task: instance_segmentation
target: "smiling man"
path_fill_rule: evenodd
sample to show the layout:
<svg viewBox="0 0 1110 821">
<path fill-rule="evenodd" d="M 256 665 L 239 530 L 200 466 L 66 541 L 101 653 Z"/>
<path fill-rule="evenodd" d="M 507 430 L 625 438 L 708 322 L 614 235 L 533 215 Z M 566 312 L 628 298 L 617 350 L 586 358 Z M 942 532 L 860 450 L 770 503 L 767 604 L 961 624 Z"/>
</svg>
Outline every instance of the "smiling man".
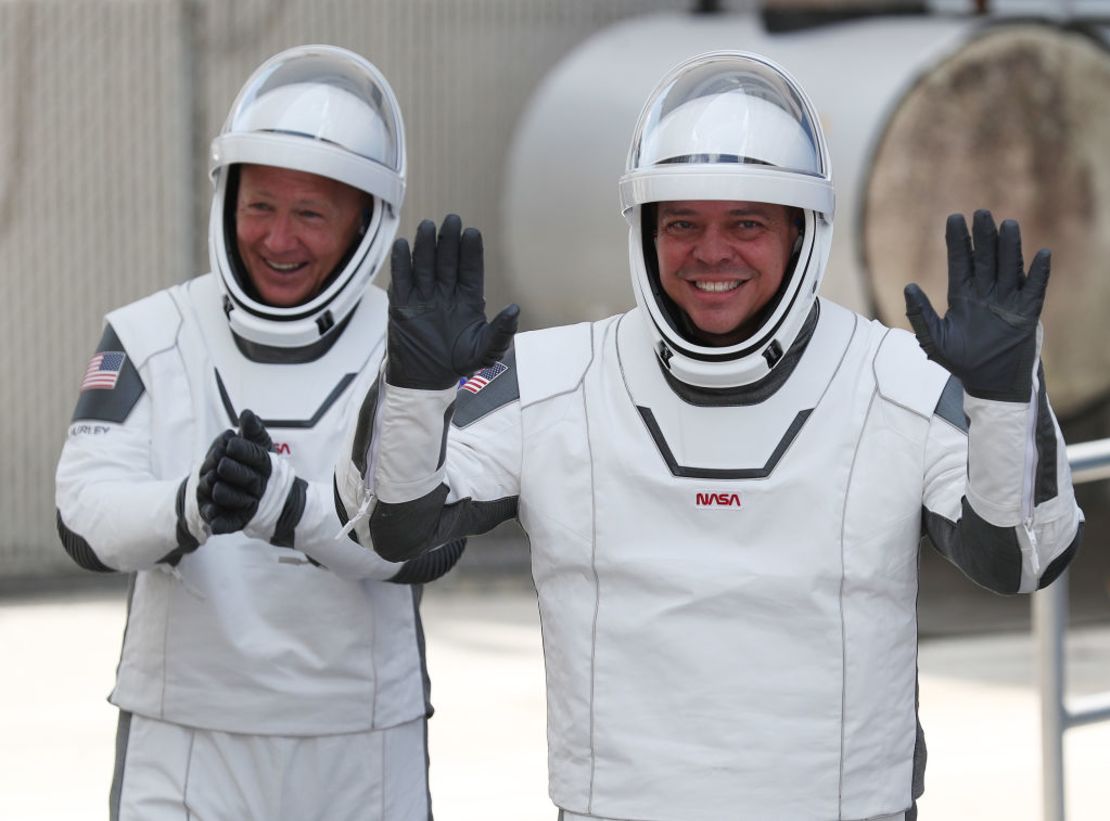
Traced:
<svg viewBox="0 0 1110 821">
<path fill-rule="evenodd" d="M 779 291 L 799 235 L 796 210 L 778 204 L 704 200 L 660 203 L 657 208 L 656 249 L 661 287 L 689 322 L 689 332 L 710 346 L 732 345 L 748 336 L 759 313 Z"/>
<path fill-rule="evenodd" d="M 394 239 L 404 192 L 406 160 L 401 112 L 385 77 L 359 54 L 328 46 L 302 46 L 272 57 L 247 80 L 211 149 L 213 192 L 209 237 L 211 272 L 112 312 L 86 374 L 57 472 L 58 529 L 65 549 L 86 570 L 134 574 L 113 702 L 121 710 L 110 817 L 115 821 L 195 818 L 288 821 L 317 818 L 369 821 L 428 821 L 426 721 L 430 713 L 418 612 L 419 586 L 449 570 L 464 548 L 461 540 L 413 562 L 390 563 L 338 534 L 342 526 L 334 501 L 333 470 L 348 415 L 375 380 L 384 347 L 386 296 L 372 284 Z"/>
<path fill-rule="evenodd" d="M 372 210 L 373 199 L 369 193 L 334 179 L 296 170 L 245 163 L 240 170 L 235 218 L 236 240 L 239 256 L 254 288 L 262 302 L 275 307 L 292 307 L 303 303 L 318 294 L 345 255 L 350 253 Z"/>
<path fill-rule="evenodd" d="M 923 533 L 975 582 L 1000 593 L 1029 592 L 1055 579 L 1076 552 L 1082 530 L 1064 447 L 1045 395 L 1038 322 L 1050 268 L 1046 250 L 1025 270 L 1017 224 L 976 212 L 970 237 L 962 215 L 948 219 L 950 310 L 941 320 L 915 285 L 907 288 L 907 311 L 919 338 L 863 318 L 817 295 L 829 253 L 835 206 L 828 151 L 813 105 L 785 70 L 759 55 L 716 51 L 690 59 L 663 78 L 643 109 L 620 186 L 637 308 L 593 323 L 515 334 L 517 307 L 484 320 L 481 236 L 454 217 L 418 228 L 413 249 L 399 239 L 393 249 L 388 361 L 358 420 L 353 458 L 339 470 L 340 497 L 363 537 L 384 559 L 410 559 L 439 543 L 516 517 L 528 533 L 547 664 L 550 793 L 564 821 L 763 821 L 912 821 L 923 786 L 925 747 L 916 704 L 918 549 Z M 474 390 L 456 391 L 456 380 L 480 368 Z"/>
</svg>

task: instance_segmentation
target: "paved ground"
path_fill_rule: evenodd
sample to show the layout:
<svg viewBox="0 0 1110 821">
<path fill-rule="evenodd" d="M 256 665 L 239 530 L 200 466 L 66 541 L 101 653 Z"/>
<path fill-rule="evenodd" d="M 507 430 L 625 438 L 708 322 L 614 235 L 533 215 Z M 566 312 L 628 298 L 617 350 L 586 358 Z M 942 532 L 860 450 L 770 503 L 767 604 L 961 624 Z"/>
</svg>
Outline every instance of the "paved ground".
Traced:
<svg viewBox="0 0 1110 821">
<path fill-rule="evenodd" d="M 554 821 L 555 813 L 546 797 L 543 672 L 535 603 L 527 579 L 512 575 L 493 585 L 475 583 L 463 580 L 427 592 L 424 608 L 436 714 L 431 723 L 432 786 L 437 821 Z M 111 768 L 116 711 L 104 701 L 113 676 L 124 617 L 123 595 L 118 585 L 92 589 L 87 585 L 26 595 L 0 594 L 0 651 L 4 655 L 0 682 L 0 820 L 9 821 L 99 821 L 104 818 Z M 921 704 L 930 750 L 927 795 L 921 807 L 921 821 L 1033 821 L 1040 818 L 1038 719 L 1031 642 L 1023 632 L 987 636 L 925 639 L 921 649 Z M 1110 724 L 1071 730 L 1067 742 L 1070 821 L 1107 821 L 1110 810 Z M 1074 695 L 1110 689 L 1110 625 L 1077 627 L 1070 643 L 1070 688 Z"/>
</svg>

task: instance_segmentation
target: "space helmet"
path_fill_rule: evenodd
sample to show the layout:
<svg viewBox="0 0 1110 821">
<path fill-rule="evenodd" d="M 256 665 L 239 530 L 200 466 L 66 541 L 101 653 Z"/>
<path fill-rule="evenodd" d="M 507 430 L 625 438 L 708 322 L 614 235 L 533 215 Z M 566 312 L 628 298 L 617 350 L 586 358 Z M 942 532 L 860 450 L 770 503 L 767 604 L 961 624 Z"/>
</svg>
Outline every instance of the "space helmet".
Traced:
<svg viewBox="0 0 1110 821">
<path fill-rule="evenodd" d="M 679 381 L 702 388 L 734 388 L 754 383 L 771 372 L 798 335 L 813 306 L 829 254 L 835 203 L 827 146 L 814 107 L 800 86 L 782 67 L 759 55 L 736 51 L 716 51 L 695 56 L 672 69 L 649 96 L 638 121 L 619 188 L 622 210 L 629 224 L 629 257 L 636 302 L 649 319 L 648 327 L 658 359 Z M 708 346 L 691 335 L 679 309 L 661 288 L 654 242 L 654 212 L 657 202 L 707 200 L 773 203 L 800 209 L 800 234 L 778 292 L 758 316 L 755 328 L 744 340 L 722 347 Z"/>
<path fill-rule="evenodd" d="M 363 57 L 345 49 L 327 45 L 303 45 L 281 52 L 263 63 L 241 88 L 220 133 L 211 143 L 209 172 L 214 188 L 209 227 L 209 256 L 224 297 L 224 309 L 234 334 L 247 342 L 283 350 L 312 347 L 341 329 L 386 260 L 395 235 L 405 191 L 406 158 L 403 122 L 397 99 L 382 73 Z M 256 294 L 236 248 L 235 219 L 239 164 L 256 164 L 305 172 L 336 180 L 372 195 L 373 202 L 354 243 L 316 293 L 302 304 L 286 307 L 267 305 Z"/>
</svg>

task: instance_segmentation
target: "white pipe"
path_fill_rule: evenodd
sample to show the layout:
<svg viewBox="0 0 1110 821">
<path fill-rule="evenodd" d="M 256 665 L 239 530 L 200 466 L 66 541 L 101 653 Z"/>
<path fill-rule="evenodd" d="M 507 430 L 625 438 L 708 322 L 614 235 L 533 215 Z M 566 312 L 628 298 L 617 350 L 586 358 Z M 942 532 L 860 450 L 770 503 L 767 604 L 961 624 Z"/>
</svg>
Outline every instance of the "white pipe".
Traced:
<svg viewBox="0 0 1110 821">
<path fill-rule="evenodd" d="M 1069 445 L 1066 450 L 1072 473 L 1072 482 L 1076 484 L 1110 478 L 1110 439 L 1103 439 Z"/>
</svg>

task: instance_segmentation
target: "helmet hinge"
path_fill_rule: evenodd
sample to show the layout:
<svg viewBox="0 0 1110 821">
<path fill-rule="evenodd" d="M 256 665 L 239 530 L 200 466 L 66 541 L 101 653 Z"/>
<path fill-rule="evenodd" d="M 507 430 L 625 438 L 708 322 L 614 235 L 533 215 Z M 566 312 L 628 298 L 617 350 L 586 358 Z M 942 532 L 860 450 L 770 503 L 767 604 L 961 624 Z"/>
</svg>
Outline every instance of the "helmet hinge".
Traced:
<svg viewBox="0 0 1110 821">
<path fill-rule="evenodd" d="M 327 310 L 316 319 L 316 323 L 320 334 L 323 335 L 335 325 L 331 310 Z"/>
<path fill-rule="evenodd" d="M 772 341 L 762 353 L 763 356 L 767 362 L 769 368 L 773 368 L 781 359 L 783 355 L 783 351 L 781 346 L 777 339 Z"/>
<path fill-rule="evenodd" d="M 663 366 L 670 370 L 671 368 L 669 363 L 674 354 L 672 350 L 662 341 L 658 342 L 657 354 Z"/>
</svg>

